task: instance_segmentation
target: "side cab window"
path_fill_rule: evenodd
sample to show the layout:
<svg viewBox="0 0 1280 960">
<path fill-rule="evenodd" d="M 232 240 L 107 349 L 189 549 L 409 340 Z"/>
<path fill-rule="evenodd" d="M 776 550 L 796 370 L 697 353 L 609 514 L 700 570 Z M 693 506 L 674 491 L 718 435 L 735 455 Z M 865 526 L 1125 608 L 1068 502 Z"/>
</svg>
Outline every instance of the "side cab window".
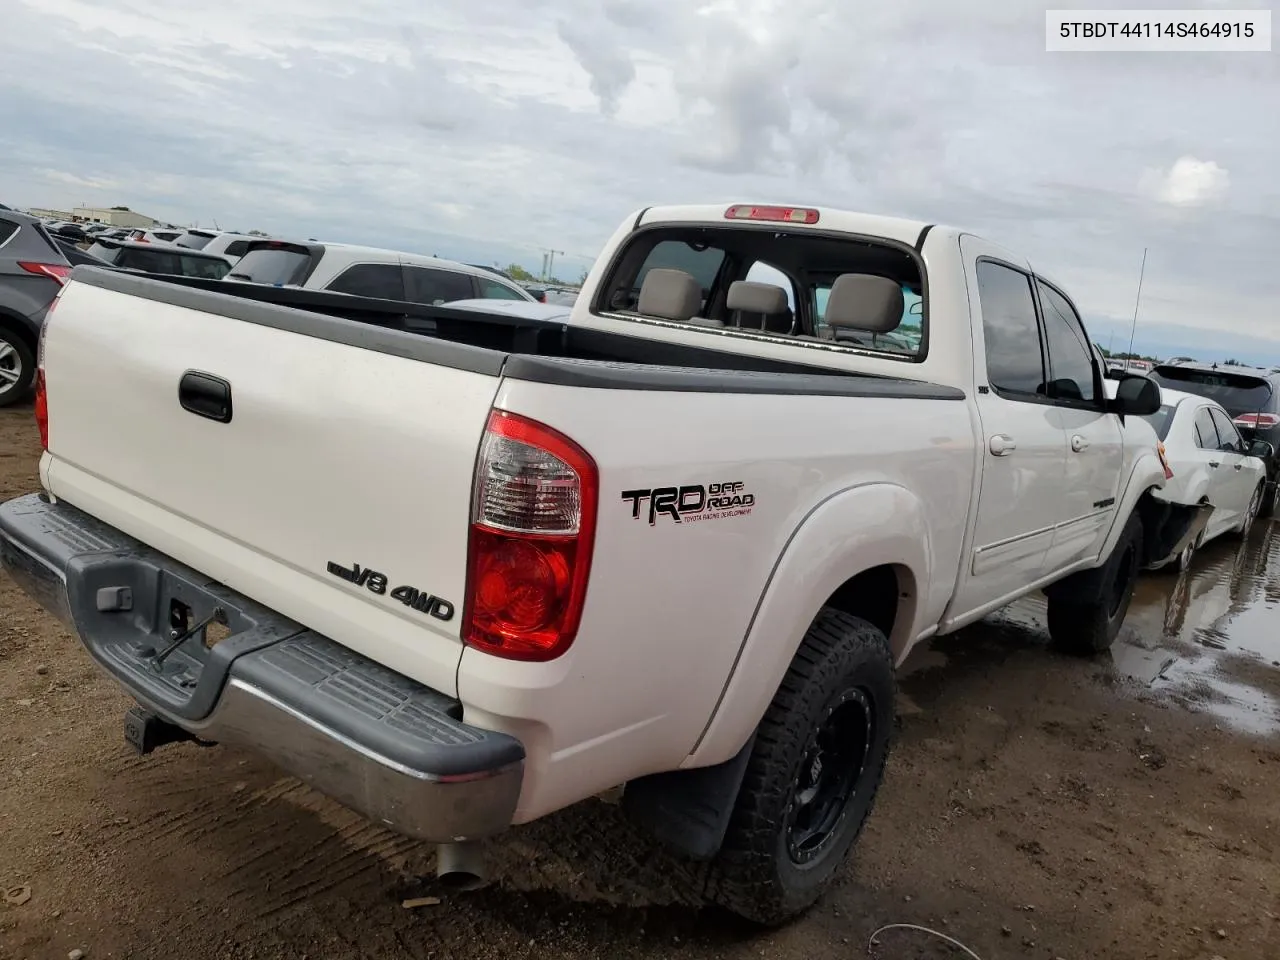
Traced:
<svg viewBox="0 0 1280 960">
<path fill-rule="evenodd" d="M 1037 278 L 1050 371 L 1049 392 L 1054 399 L 1093 405 L 1101 394 L 1092 348 L 1074 308 L 1062 293 Z"/>
</svg>

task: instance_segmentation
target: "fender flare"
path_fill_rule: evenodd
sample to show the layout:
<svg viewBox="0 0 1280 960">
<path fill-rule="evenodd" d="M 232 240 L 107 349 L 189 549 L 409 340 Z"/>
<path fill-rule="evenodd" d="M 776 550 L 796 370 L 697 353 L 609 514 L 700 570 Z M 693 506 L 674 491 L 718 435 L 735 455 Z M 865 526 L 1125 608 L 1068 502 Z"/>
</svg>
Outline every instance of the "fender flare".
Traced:
<svg viewBox="0 0 1280 960">
<path fill-rule="evenodd" d="M 1098 565 L 1105 563 L 1119 541 L 1131 515 L 1137 509 L 1140 499 L 1152 488 L 1163 489 L 1166 483 L 1163 465 L 1155 453 L 1144 452 L 1135 462 L 1121 497 L 1119 506 L 1114 516 L 1111 528 L 1099 554 Z"/>
<path fill-rule="evenodd" d="M 721 763 L 736 755 L 752 734 L 772 700 L 815 615 L 843 583 L 867 570 L 888 565 L 896 569 L 900 586 L 897 615 L 889 644 L 898 660 L 917 632 L 915 621 L 922 605 L 920 594 L 931 581 L 935 559 L 925 505 L 915 493 L 897 484 L 875 482 L 839 490 L 817 504 L 796 526 L 766 582 L 721 695 L 701 735 L 682 767 L 689 768 Z"/>
</svg>

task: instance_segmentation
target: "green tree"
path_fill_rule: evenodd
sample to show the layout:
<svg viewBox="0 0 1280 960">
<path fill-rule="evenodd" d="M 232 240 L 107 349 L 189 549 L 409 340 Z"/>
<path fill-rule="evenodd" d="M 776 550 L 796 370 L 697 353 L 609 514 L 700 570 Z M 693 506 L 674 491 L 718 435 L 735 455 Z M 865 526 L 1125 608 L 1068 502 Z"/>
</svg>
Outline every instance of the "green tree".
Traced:
<svg viewBox="0 0 1280 960">
<path fill-rule="evenodd" d="M 512 263 L 507 266 L 506 271 L 509 276 L 516 281 L 525 282 L 532 281 L 536 279 L 533 274 L 518 264 Z"/>
</svg>

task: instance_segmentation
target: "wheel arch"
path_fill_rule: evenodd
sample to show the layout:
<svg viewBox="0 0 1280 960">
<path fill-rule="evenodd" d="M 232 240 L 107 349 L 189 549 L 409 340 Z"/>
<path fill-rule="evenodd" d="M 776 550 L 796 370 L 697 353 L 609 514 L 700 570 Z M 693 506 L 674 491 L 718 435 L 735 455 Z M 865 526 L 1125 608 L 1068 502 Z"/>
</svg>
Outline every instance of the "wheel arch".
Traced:
<svg viewBox="0 0 1280 960">
<path fill-rule="evenodd" d="M 736 755 L 750 736 L 772 700 L 810 625 L 826 605 L 869 621 L 886 634 L 895 661 L 900 663 L 919 631 L 919 622 L 935 561 L 926 508 L 914 492 L 895 484 L 875 483 L 840 491 L 818 505 L 794 531 L 761 595 L 737 659 L 705 729 L 683 765 L 686 769 L 721 763 Z"/>
</svg>

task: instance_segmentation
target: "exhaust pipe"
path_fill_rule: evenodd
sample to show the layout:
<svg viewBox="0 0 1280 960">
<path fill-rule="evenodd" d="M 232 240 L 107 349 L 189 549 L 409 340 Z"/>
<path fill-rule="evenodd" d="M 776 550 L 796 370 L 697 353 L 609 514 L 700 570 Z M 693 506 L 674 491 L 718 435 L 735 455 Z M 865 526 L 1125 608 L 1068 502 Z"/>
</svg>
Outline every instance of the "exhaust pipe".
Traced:
<svg viewBox="0 0 1280 960">
<path fill-rule="evenodd" d="M 484 857 L 479 843 L 471 841 L 456 843 L 443 843 L 438 845 L 436 875 L 441 884 L 452 891 L 465 892 L 476 890 L 486 885 L 488 881 L 486 874 Z"/>
</svg>

